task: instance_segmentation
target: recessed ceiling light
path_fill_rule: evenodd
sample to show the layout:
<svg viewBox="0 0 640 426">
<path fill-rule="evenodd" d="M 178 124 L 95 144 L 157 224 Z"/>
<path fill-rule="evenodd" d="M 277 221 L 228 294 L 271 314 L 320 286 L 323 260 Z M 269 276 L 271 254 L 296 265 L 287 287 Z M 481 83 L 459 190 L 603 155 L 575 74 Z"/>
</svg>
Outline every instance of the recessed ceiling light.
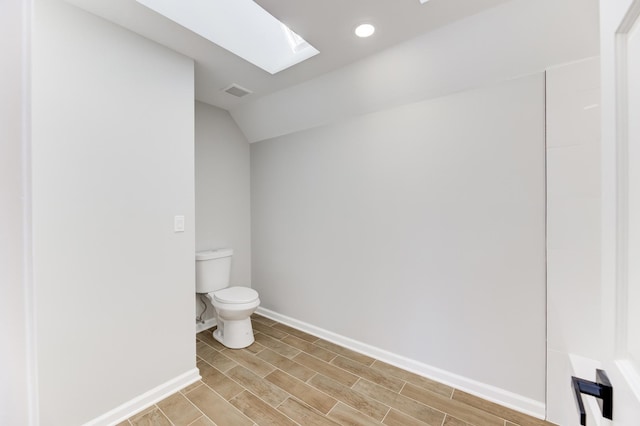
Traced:
<svg viewBox="0 0 640 426">
<path fill-rule="evenodd" d="M 320 53 L 315 48 L 252 0 L 137 0 L 137 2 L 151 9 L 268 72 L 274 74 Z"/>
<path fill-rule="evenodd" d="M 375 30 L 375 27 L 371 24 L 366 23 L 360 25 L 356 28 L 354 32 L 358 37 L 365 38 L 370 36 L 374 34 Z"/>
</svg>

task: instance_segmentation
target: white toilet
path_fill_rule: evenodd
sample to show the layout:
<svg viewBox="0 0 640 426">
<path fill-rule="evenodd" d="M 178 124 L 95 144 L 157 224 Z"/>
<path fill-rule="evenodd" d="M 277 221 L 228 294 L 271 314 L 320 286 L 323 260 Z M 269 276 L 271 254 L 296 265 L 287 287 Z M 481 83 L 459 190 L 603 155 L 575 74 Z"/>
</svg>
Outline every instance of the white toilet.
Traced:
<svg viewBox="0 0 640 426">
<path fill-rule="evenodd" d="M 254 339 L 250 317 L 260 304 L 258 293 L 253 289 L 246 287 L 229 287 L 231 260 L 233 253 L 233 249 L 219 249 L 215 250 L 196 252 L 196 292 L 205 294 L 215 308 L 217 324 L 217 328 L 213 333 L 214 338 L 228 348 L 238 349 L 247 347 L 253 343 Z"/>
</svg>

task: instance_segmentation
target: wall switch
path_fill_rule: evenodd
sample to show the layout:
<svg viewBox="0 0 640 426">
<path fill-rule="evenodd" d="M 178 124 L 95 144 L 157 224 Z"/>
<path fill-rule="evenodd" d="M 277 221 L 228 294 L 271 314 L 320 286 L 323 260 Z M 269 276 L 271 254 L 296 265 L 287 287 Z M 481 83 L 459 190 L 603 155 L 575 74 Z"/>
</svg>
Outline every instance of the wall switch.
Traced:
<svg viewBox="0 0 640 426">
<path fill-rule="evenodd" d="M 185 228 L 185 217 L 183 216 L 175 216 L 174 219 L 174 232 L 184 232 Z"/>
</svg>

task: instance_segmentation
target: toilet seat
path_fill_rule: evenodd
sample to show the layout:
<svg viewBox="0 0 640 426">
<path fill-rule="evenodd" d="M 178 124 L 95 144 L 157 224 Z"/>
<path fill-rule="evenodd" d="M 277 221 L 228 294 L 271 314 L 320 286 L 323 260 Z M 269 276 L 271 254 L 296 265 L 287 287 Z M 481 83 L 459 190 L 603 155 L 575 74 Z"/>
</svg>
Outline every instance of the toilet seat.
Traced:
<svg viewBox="0 0 640 426">
<path fill-rule="evenodd" d="M 216 302 L 228 304 L 244 304 L 253 302 L 257 300 L 259 296 L 257 292 L 251 288 L 245 287 L 237 286 L 235 287 L 230 287 L 214 292 L 213 296 Z"/>
</svg>

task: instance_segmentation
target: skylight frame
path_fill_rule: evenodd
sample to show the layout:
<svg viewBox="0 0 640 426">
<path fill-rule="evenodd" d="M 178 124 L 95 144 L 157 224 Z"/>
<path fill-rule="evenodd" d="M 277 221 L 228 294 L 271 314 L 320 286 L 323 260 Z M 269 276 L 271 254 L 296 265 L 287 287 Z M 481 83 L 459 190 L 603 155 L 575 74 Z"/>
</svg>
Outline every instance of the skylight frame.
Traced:
<svg viewBox="0 0 640 426">
<path fill-rule="evenodd" d="M 271 74 L 275 74 L 312 57 L 320 52 L 283 23 L 274 17 L 252 0 L 136 0 L 137 2 L 186 28 Z"/>
</svg>

